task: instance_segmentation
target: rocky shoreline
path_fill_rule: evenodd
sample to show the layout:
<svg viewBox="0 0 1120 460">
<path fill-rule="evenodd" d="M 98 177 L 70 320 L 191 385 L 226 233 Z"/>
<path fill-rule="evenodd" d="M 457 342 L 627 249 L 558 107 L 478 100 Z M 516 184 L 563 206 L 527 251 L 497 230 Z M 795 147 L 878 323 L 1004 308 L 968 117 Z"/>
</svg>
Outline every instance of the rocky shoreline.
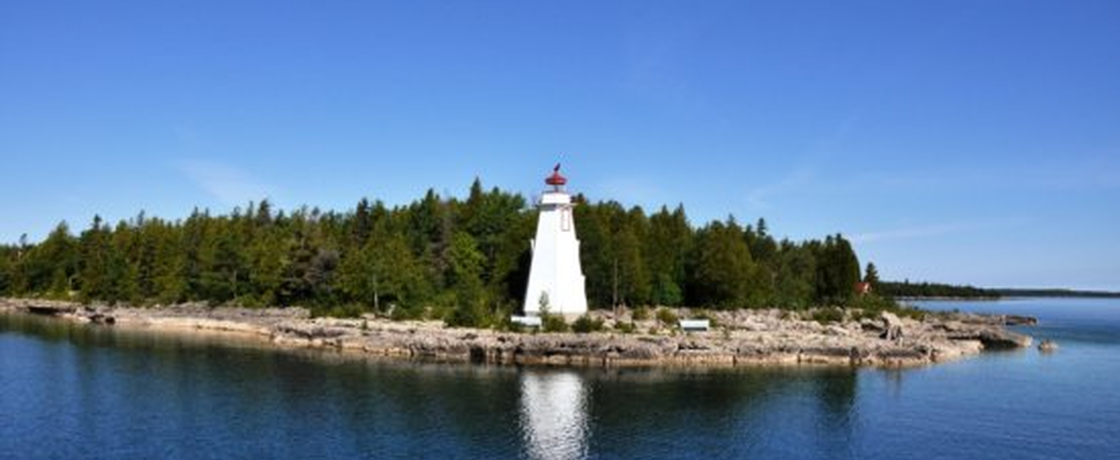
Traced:
<svg viewBox="0 0 1120 460">
<path fill-rule="evenodd" d="M 716 327 L 706 332 L 682 332 L 659 324 L 655 319 L 634 320 L 631 313 L 595 312 L 591 315 L 605 322 L 609 332 L 580 333 L 504 332 L 491 330 L 446 328 L 440 321 L 394 321 L 369 315 L 359 319 L 314 318 L 303 308 L 264 309 L 212 308 L 202 304 L 186 304 L 154 308 L 84 306 L 77 303 L 24 299 L 0 299 L 0 312 L 52 315 L 65 320 L 123 328 L 140 328 L 174 333 L 221 332 L 252 336 L 276 346 L 293 348 L 312 347 L 399 358 L 513 365 L 632 366 L 838 365 L 847 366 L 906 367 L 937 363 L 974 355 L 986 350 L 1023 348 L 1031 346 L 1031 337 L 1007 330 L 1005 326 L 1035 324 L 1034 318 L 960 313 L 927 314 L 923 319 L 901 318 L 887 311 L 873 316 L 846 309 L 842 320 L 823 325 L 811 319 L 809 314 L 777 310 L 706 311 Z M 634 323 L 633 333 L 610 331 L 611 324 Z M 692 312 L 682 308 L 675 313 L 688 318 Z"/>
</svg>

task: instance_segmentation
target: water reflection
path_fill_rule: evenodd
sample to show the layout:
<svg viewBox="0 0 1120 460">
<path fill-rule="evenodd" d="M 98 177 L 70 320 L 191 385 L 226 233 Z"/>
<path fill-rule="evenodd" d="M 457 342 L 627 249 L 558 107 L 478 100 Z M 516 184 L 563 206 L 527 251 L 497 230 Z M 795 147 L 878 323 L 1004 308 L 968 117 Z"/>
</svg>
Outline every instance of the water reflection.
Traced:
<svg viewBox="0 0 1120 460">
<path fill-rule="evenodd" d="M 228 336 L 182 335 L 79 325 L 44 318 L 0 315 L 0 332 L 16 331 L 35 340 L 0 340 L 9 347 L 0 351 L 0 395 L 0 414 L 21 414 L 20 430 L 7 432 L 0 421 L 0 452 L 17 447 L 16 440 L 31 440 L 48 447 L 45 457 L 344 458 L 730 458 L 830 458 L 856 456 L 851 443 L 869 418 L 860 408 L 860 371 L 845 369 L 540 369 L 401 362 L 313 350 L 273 350 L 267 344 Z M 81 443 L 83 439 L 106 440 L 99 444 Z M 47 423 L 52 430 L 33 429 Z"/>
<path fill-rule="evenodd" d="M 852 454 L 850 443 L 860 422 L 858 408 L 859 371 L 852 369 L 754 369 L 720 369 L 660 370 L 641 369 L 557 371 L 526 370 L 519 373 L 522 456 L 535 459 L 581 458 L 589 455 L 599 458 L 642 458 L 671 456 L 681 458 L 736 458 L 807 455 L 811 458 Z"/>
<path fill-rule="evenodd" d="M 521 376 L 521 394 L 520 423 L 527 456 L 533 459 L 567 459 L 585 456 L 587 451 L 588 425 L 587 407 L 588 391 L 583 377 L 575 372 L 564 372 L 526 371 Z"/>
<path fill-rule="evenodd" d="M 261 341 L 195 334 L 172 334 L 73 324 L 47 318 L 0 314 L 0 458 L 449 458 L 783 458 L 787 459 L 908 458 L 1113 458 L 1117 450 L 1120 397 L 1110 379 L 1120 373 L 1116 338 L 1108 344 L 1062 338 L 1063 352 L 1054 359 L 1040 359 L 1035 351 L 1015 356 L 996 354 L 922 369 L 892 370 L 833 368 L 751 369 L 533 369 L 391 361 L 322 350 L 276 350 Z M 1052 331 L 1057 319 L 1038 327 L 1040 333 Z"/>
</svg>

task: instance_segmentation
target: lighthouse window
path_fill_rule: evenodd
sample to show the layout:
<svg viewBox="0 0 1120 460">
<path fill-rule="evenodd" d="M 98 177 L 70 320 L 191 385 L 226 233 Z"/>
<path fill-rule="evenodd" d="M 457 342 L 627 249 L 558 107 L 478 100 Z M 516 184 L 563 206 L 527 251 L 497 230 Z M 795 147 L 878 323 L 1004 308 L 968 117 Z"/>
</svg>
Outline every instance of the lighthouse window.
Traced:
<svg viewBox="0 0 1120 460">
<path fill-rule="evenodd" d="M 572 225 L 572 218 L 570 209 L 563 209 L 561 212 L 561 230 L 565 232 L 571 231 Z"/>
</svg>

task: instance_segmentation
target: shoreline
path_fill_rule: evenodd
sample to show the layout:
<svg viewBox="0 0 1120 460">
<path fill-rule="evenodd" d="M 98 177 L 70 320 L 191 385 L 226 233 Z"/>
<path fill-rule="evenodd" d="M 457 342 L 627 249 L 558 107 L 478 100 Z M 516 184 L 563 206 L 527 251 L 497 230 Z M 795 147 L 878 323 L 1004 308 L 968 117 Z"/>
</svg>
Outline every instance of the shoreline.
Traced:
<svg viewBox="0 0 1120 460">
<path fill-rule="evenodd" d="M 706 311 L 718 327 L 700 333 L 658 328 L 656 320 L 634 321 L 627 311 L 617 317 L 610 311 L 594 311 L 591 315 L 608 323 L 633 321 L 637 327 L 634 333 L 611 331 L 584 333 L 505 332 L 486 329 L 447 328 L 441 321 L 394 321 L 369 315 L 359 319 L 311 318 L 308 310 L 299 307 L 256 309 L 185 304 L 154 308 L 87 306 L 74 303 L 31 299 L 0 299 L 0 312 L 47 315 L 63 321 L 171 334 L 220 333 L 254 338 L 272 347 L 292 349 L 312 348 L 407 360 L 509 365 L 595 367 L 791 366 L 912 367 L 956 360 L 991 350 L 1030 347 L 1031 337 L 1006 330 L 1005 324 L 1018 324 L 1022 318 L 964 313 L 931 313 L 921 321 L 888 313 L 857 319 L 855 310 L 845 310 L 845 319 L 832 324 L 819 324 L 802 313 L 777 310 Z M 690 310 L 676 309 L 684 318 Z"/>
</svg>

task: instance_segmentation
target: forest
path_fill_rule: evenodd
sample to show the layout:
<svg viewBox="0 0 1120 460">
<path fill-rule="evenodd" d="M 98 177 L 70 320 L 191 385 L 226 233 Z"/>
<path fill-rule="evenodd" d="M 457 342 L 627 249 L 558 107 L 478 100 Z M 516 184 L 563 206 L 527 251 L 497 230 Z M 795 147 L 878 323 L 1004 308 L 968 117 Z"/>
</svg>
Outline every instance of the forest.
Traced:
<svg viewBox="0 0 1120 460">
<path fill-rule="evenodd" d="M 885 281 L 878 283 L 878 292 L 883 295 L 896 298 L 901 297 L 924 298 L 950 298 L 973 299 L 997 299 L 1001 297 L 1000 290 L 980 288 L 969 285 L 955 285 L 925 282 L 912 282 L 905 280 L 901 282 Z"/>
<path fill-rule="evenodd" d="M 520 309 L 527 279 L 537 212 L 523 196 L 493 188 L 487 191 L 476 178 L 466 198 L 443 197 L 431 190 L 410 204 L 388 207 L 380 201 L 361 200 L 345 213 L 304 207 L 284 213 L 266 200 L 219 215 L 196 209 L 185 219 L 170 221 L 141 214 L 114 224 L 95 216 L 87 227 L 77 232 L 62 222 L 41 242 L 0 245 L 0 297 L 36 297 L 147 306 L 192 302 L 250 307 L 305 306 L 317 314 L 344 316 L 373 312 L 399 318 L 442 318 L 453 324 L 482 326 L 495 324 Z M 578 194 L 574 213 L 589 303 L 594 309 L 621 306 L 689 306 L 722 309 L 769 307 L 801 309 L 819 305 L 845 305 L 854 298 L 855 286 L 861 279 L 860 263 L 848 240 L 839 234 L 802 242 L 774 239 L 763 219 L 745 227 L 732 217 L 693 226 L 682 207 L 663 207 L 650 214 L 638 206 L 627 208 L 615 201 L 590 202 Z M 876 278 L 873 265 L 868 265 L 868 278 Z"/>
</svg>

